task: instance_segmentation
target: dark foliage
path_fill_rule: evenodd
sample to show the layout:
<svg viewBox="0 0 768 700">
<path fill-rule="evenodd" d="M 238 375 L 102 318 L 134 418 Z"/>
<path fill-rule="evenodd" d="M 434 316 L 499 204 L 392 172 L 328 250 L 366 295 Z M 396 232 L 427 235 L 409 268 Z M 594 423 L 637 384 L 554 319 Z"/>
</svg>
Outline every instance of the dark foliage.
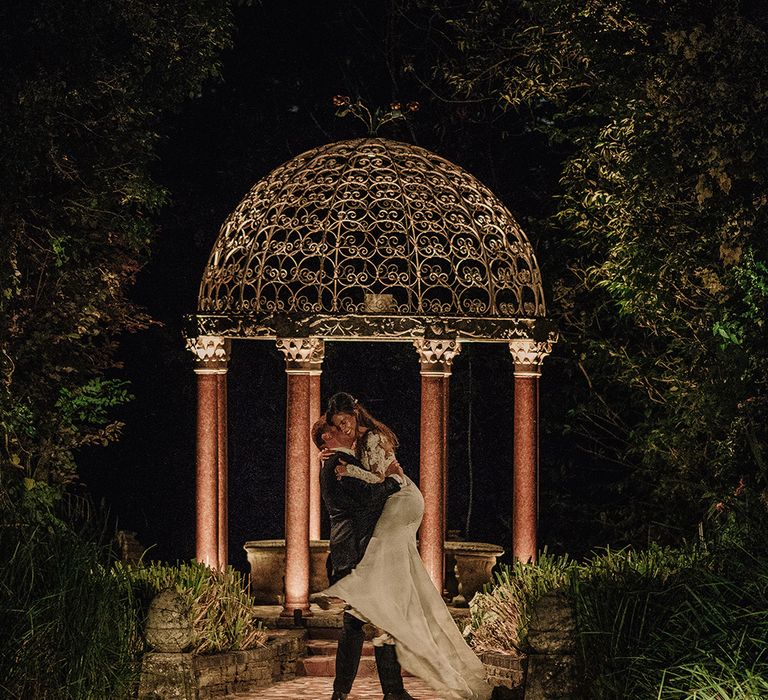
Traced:
<svg viewBox="0 0 768 700">
<path fill-rule="evenodd" d="M 109 371 L 116 367 L 114 353 L 119 334 L 146 328 L 151 321 L 125 294 L 145 261 L 157 228 L 152 217 L 167 198 L 167 191 L 154 180 L 149 169 L 156 156 L 159 118 L 199 92 L 205 79 L 219 74 L 218 52 L 229 43 L 231 16 L 227 3 L 201 0 L 180 4 L 133 0 L 59 2 L 6 2 L 0 12 L 0 58 L 5 72 L 0 94 L 0 231 L 0 498 L 4 509 L 50 504 L 75 476 L 74 451 L 87 445 L 104 445 L 118 438 L 122 427 L 111 409 L 130 398 L 125 381 Z"/>
</svg>

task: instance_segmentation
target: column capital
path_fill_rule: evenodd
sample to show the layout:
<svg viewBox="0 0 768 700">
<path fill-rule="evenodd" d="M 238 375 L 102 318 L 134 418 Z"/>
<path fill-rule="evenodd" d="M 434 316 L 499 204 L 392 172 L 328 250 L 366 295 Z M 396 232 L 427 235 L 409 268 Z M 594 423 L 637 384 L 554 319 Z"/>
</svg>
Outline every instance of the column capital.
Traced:
<svg viewBox="0 0 768 700">
<path fill-rule="evenodd" d="M 319 374 L 324 356 L 324 341 L 320 338 L 309 337 L 307 338 L 277 338 L 276 343 L 277 349 L 284 355 L 286 362 L 286 374 Z"/>
<path fill-rule="evenodd" d="M 186 348 L 194 354 L 196 359 L 194 370 L 196 374 L 226 374 L 231 350 L 231 343 L 229 339 L 223 337 L 202 335 L 186 339 Z"/>
<path fill-rule="evenodd" d="M 428 339 L 420 338 L 413 341 L 419 356 L 422 376 L 449 376 L 451 372 L 451 367 L 453 360 L 461 351 L 461 347 L 458 341 L 454 339 Z"/>
<path fill-rule="evenodd" d="M 552 347 L 552 341 L 537 341 L 527 338 L 520 338 L 509 341 L 509 349 L 513 359 L 515 368 L 514 372 L 515 376 L 541 376 L 541 365 L 546 357 L 550 354 Z"/>
</svg>

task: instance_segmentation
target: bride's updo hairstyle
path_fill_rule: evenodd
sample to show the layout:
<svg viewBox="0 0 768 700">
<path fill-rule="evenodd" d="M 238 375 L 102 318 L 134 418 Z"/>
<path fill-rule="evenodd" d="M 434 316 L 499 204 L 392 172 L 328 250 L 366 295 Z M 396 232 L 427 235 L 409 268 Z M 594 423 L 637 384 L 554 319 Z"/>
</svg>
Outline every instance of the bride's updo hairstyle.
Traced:
<svg viewBox="0 0 768 700">
<path fill-rule="evenodd" d="M 335 415 L 342 414 L 353 415 L 356 419 L 359 433 L 361 426 L 367 430 L 376 431 L 387 439 L 394 451 L 399 445 L 398 438 L 392 429 L 371 415 L 357 399 L 347 392 L 338 392 L 330 398 L 326 414 L 326 421 L 331 424 Z"/>
</svg>

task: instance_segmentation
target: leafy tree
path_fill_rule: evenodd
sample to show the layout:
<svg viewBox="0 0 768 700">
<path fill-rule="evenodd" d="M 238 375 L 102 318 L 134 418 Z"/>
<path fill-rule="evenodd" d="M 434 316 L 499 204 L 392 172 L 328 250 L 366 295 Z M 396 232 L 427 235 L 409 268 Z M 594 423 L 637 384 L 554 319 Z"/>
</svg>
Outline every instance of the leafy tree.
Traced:
<svg viewBox="0 0 768 700">
<path fill-rule="evenodd" d="M 156 232 L 152 217 L 169 195 L 152 177 L 160 116 L 198 94 L 206 78 L 219 76 L 219 52 L 230 43 L 231 13 L 228 3 L 211 0 L 165 3 L 148 0 L 80 0 L 64 3 L 47 0 L 13 1 L 0 9 L 0 59 L 5 69 L 0 95 L 0 230 L 0 499 L 4 507 L 50 503 L 75 476 L 74 452 L 83 445 L 106 444 L 119 437 L 121 426 L 109 409 L 129 399 L 126 383 L 117 378 L 114 351 L 120 334 L 145 328 L 151 320 L 126 296 L 137 272 L 146 261 Z"/>
<path fill-rule="evenodd" d="M 524 116 L 530 129 L 547 136 L 549 153 L 559 155 L 559 186 L 548 194 L 556 198 L 556 212 L 534 232 L 559 244 L 559 267 L 551 306 L 564 336 L 559 351 L 572 369 L 573 395 L 563 428 L 577 436 L 576 444 L 595 457 L 591 461 L 607 494 L 602 504 L 593 499 L 593 515 L 614 539 L 639 539 L 655 521 L 668 533 L 690 533 L 710 503 L 723 500 L 743 479 L 767 500 L 768 395 L 765 310 L 768 306 L 768 240 L 765 235 L 768 207 L 768 78 L 764 60 L 768 46 L 768 16 L 760 5 L 736 0 L 668 3 L 660 0 L 549 0 L 515 3 L 487 0 L 481 3 L 459 3 L 448 10 L 432 8 L 447 37 L 435 74 L 462 100 L 493 100 L 499 109 Z"/>
</svg>

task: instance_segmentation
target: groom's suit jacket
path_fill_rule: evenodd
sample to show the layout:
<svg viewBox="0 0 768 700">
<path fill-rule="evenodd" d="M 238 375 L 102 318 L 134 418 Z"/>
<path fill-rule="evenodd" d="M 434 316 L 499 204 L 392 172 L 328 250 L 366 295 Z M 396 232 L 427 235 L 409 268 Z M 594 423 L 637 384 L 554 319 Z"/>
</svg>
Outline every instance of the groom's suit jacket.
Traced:
<svg viewBox="0 0 768 700">
<path fill-rule="evenodd" d="M 368 483 L 356 478 L 348 477 L 337 479 L 335 469 L 340 460 L 358 466 L 362 466 L 356 458 L 348 453 L 336 452 L 323 463 L 320 475 L 321 494 L 330 516 L 330 554 L 327 561 L 328 578 L 331 584 L 348 574 L 361 560 L 388 497 L 392 494 L 400 490 L 400 485 L 394 478 L 386 478 L 380 483 Z"/>
</svg>

